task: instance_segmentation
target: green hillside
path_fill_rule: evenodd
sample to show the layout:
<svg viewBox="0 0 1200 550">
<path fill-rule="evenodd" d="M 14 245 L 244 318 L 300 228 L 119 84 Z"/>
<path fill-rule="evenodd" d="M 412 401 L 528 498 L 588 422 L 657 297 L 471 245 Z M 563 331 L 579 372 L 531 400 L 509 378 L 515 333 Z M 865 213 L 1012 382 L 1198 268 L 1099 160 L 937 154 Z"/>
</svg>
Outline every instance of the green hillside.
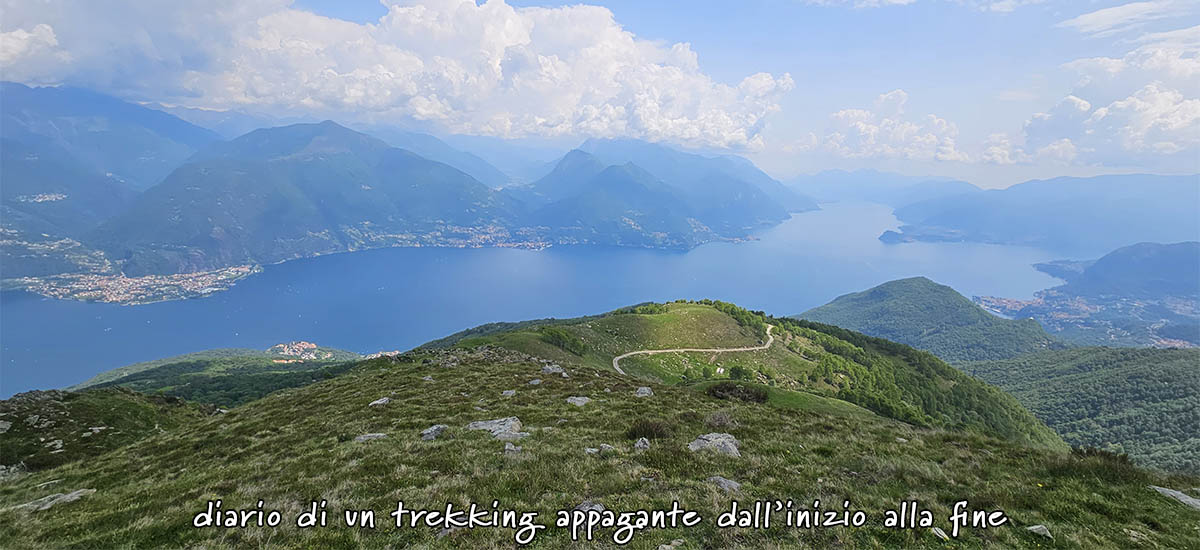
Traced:
<svg viewBox="0 0 1200 550">
<path fill-rule="evenodd" d="M 101 373 L 86 381 L 67 389 L 104 388 L 118 386 L 149 394 L 160 394 L 211 405 L 230 407 L 248 402 L 280 389 L 305 385 L 334 376 L 349 369 L 354 362 L 363 358 L 357 353 L 317 346 L 303 341 L 276 345 L 266 350 L 239 349 L 235 348 L 211 350 L 129 365 Z"/>
<path fill-rule="evenodd" d="M 837 298 L 828 304 L 809 310 L 798 317 L 841 327 L 912 346 L 930 352 L 949 362 L 1008 358 L 1059 346 L 1033 319 L 1008 320 L 991 314 L 950 288 L 923 277 L 916 277 L 888 282 L 862 292 L 848 294 Z"/>
<path fill-rule="evenodd" d="M 620 310 L 605 316 L 532 325 L 495 333 L 476 333 L 457 342 L 459 346 L 497 345 L 555 360 L 609 369 L 614 357 L 631 350 L 647 349 L 751 347 L 765 340 L 765 324 L 774 324 L 775 344 L 766 350 L 736 353 L 679 353 L 631 357 L 622 361 L 623 370 L 633 375 L 668 383 L 692 384 L 709 380 L 736 378 L 825 398 L 833 398 L 852 403 L 882 415 L 919 425 L 974 430 L 1036 445 L 1063 447 L 1061 440 L 1005 393 L 962 374 L 933 356 L 911 348 L 826 325 L 794 320 L 769 318 L 725 303 L 704 301 L 699 303 L 648 304 Z"/>
<path fill-rule="evenodd" d="M 1190 548 L 1200 543 L 1193 510 L 1147 489 L 1150 484 L 1188 489 L 1200 480 L 1145 472 L 1111 457 L 1032 448 L 975 433 L 918 427 L 871 414 L 839 413 L 713 396 L 704 391 L 643 381 L 580 361 L 560 363 L 497 347 L 428 349 L 366 362 L 333 379 L 279 392 L 181 429 L 158 434 L 91 459 L 13 479 L 0 486 L 0 539 L 14 547 L 131 548 L 513 548 L 514 529 L 443 530 L 439 527 L 394 528 L 389 514 L 402 499 L 407 509 L 498 503 L 501 508 L 537 512 L 536 524 L 553 524 L 555 511 L 594 502 L 614 512 L 671 508 L 672 501 L 700 513 L 704 521 L 692 528 L 638 530 L 628 548 L 645 550 L 682 538 L 681 548 L 1019 548 L 1125 549 L 1135 540 L 1163 548 Z M 767 530 L 716 528 L 716 517 L 735 500 L 746 506 L 759 499 L 794 498 L 799 508 L 819 498 L 823 509 L 840 510 L 843 499 L 870 515 L 865 528 L 787 528 L 775 523 Z M 935 526 L 948 532 L 953 503 L 966 499 L 973 510 L 1003 510 L 1011 523 L 990 529 L 966 528 L 955 542 L 942 542 L 930 528 L 881 528 L 883 511 L 911 498 L 933 513 Z M 225 509 L 281 510 L 284 519 L 279 527 L 192 528 L 193 517 L 217 498 Z M 707 334 L 689 335 L 666 322 L 631 323 L 644 330 L 613 337 L 704 344 L 735 331 L 743 342 L 755 340 L 754 328 L 725 322 Z M 550 528 L 539 533 L 532 548 L 612 547 L 612 529 L 599 529 L 595 545 L 570 542 L 566 530 Z M 725 433 L 737 439 L 738 457 L 687 448 L 702 434 Z M 326 500 L 331 524 L 322 528 L 297 529 L 292 521 L 313 499 Z M 518 417 L 507 442 L 466 427 L 470 422 Z M 96 491 L 44 511 L 29 512 L 14 506 L 84 488 Z M 375 510 L 375 530 L 343 526 L 342 509 Z M 702 329 L 713 309 L 681 304 L 673 313 Z M 716 475 L 740 484 L 731 494 L 711 480 Z M 446 426 L 438 437 L 423 441 L 421 432 L 437 424 Z M 1024 528 L 1047 525 L 1055 542 Z M 637 437 L 647 437 L 647 450 L 633 448 Z M 656 314 L 604 316 L 643 320 Z M 589 397 L 583 406 L 568 403 L 568 397 Z M 650 386 L 654 395 L 637 397 L 640 386 Z"/>
<path fill-rule="evenodd" d="M 0 469 L 14 467 L 18 470 L 42 470 L 81 459 L 97 456 L 152 435 L 174 431 L 212 414 L 214 409 L 186 402 L 177 398 L 149 396 L 120 388 L 109 388 L 82 392 L 36 391 L 22 393 L 0 403 Z"/>
<path fill-rule="evenodd" d="M 1095 447 L 1128 454 L 1139 463 L 1157 468 L 1200 472 L 1200 350 L 1084 348 L 1041 353 L 1008 360 L 965 363 L 961 366 L 965 371 L 1005 389 L 1054 429 L 1071 445 Z"/>
</svg>

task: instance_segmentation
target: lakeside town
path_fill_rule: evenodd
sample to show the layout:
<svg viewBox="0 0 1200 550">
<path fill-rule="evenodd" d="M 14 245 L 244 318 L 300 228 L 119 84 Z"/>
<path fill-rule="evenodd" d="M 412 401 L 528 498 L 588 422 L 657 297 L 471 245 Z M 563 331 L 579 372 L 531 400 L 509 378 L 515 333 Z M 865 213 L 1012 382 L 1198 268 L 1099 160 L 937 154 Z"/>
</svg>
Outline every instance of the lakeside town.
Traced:
<svg viewBox="0 0 1200 550">
<path fill-rule="evenodd" d="M 238 265 L 215 270 L 190 273 L 128 277 L 122 274 L 111 275 L 99 274 L 63 274 L 45 277 L 28 277 L 5 280 L 6 290 L 20 289 L 52 298 L 134 305 L 206 296 L 229 288 L 239 280 L 261 271 L 261 267 L 250 265 Z"/>
</svg>

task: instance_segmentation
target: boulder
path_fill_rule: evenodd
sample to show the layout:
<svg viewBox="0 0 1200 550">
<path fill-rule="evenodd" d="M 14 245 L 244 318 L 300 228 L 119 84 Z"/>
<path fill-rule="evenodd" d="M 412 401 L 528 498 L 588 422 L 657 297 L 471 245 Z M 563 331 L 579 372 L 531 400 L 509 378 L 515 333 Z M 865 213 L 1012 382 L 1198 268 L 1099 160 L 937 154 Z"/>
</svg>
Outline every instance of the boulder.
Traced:
<svg viewBox="0 0 1200 550">
<path fill-rule="evenodd" d="M 650 449 L 650 443 L 648 439 L 644 437 L 637 439 L 634 445 L 634 449 L 638 451 L 644 451 Z"/>
<path fill-rule="evenodd" d="M 354 442 L 361 443 L 370 441 L 378 439 L 386 438 L 388 436 L 383 433 L 369 433 L 361 435 L 354 438 Z"/>
<path fill-rule="evenodd" d="M 1046 526 L 1039 524 L 1026 527 L 1027 530 L 1031 532 L 1053 540 L 1054 538 Z"/>
<path fill-rule="evenodd" d="M 47 510 L 56 505 L 77 501 L 83 497 L 96 493 L 96 489 L 80 489 L 66 494 L 58 493 L 46 496 L 24 504 L 13 507 L 13 509 L 34 512 Z"/>
<path fill-rule="evenodd" d="M 535 385 L 533 386 L 539 385 L 542 383 L 542 379 L 533 379 L 528 382 L 529 385 Z"/>
<path fill-rule="evenodd" d="M 422 380 L 426 381 L 430 381 L 430 382 L 434 380 L 432 376 L 427 375 L 422 378 Z"/>
<path fill-rule="evenodd" d="M 529 433 L 521 431 L 522 425 L 521 421 L 516 416 L 498 419 L 472 422 L 467 427 L 468 430 L 482 430 L 490 432 L 494 438 L 504 440 L 514 440 L 529 436 Z"/>
<path fill-rule="evenodd" d="M 507 456 L 512 456 L 521 454 L 522 448 L 518 446 L 516 446 L 510 442 L 505 442 L 504 454 Z"/>
<path fill-rule="evenodd" d="M 1200 499 L 1194 498 L 1186 494 L 1176 490 L 1157 486 L 1151 486 L 1149 487 L 1162 495 L 1177 500 L 1185 505 L 1194 509 L 1200 511 Z"/>
<path fill-rule="evenodd" d="M 547 365 L 543 366 L 541 370 L 542 374 L 565 374 L 564 369 L 556 364 L 551 365 Z"/>
<path fill-rule="evenodd" d="M 511 397 L 515 396 L 516 392 L 515 390 L 505 390 L 501 392 L 502 397 Z"/>
<path fill-rule="evenodd" d="M 708 433 L 700 436 L 688 445 L 688 449 L 693 452 L 706 451 L 710 451 L 733 457 L 741 457 L 738 447 L 739 443 L 733 435 L 726 433 Z"/>
<path fill-rule="evenodd" d="M 635 392 L 635 397 L 641 398 L 644 397 L 650 397 L 654 395 L 652 389 L 648 387 L 639 387 Z"/>
<path fill-rule="evenodd" d="M 707 479 L 712 482 L 718 486 L 718 487 L 726 492 L 736 492 L 740 490 L 740 483 L 728 479 L 720 476 L 713 476 Z"/>
<path fill-rule="evenodd" d="M 421 432 L 421 440 L 433 440 L 442 435 L 449 427 L 449 426 L 442 424 L 436 424 L 426 429 Z"/>
<path fill-rule="evenodd" d="M 390 403 L 390 397 L 384 397 L 379 399 L 378 399 L 369 403 L 369 407 L 381 406 L 386 405 Z"/>
<path fill-rule="evenodd" d="M 602 504 L 593 502 L 589 500 L 585 500 L 574 508 L 574 510 L 579 511 L 587 512 L 591 511 L 602 512 L 606 509 Z"/>
<path fill-rule="evenodd" d="M 582 396 L 571 396 L 566 399 L 567 403 L 575 406 L 582 407 L 589 403 L 591 400 L 590 398 Z"/>
</svg>

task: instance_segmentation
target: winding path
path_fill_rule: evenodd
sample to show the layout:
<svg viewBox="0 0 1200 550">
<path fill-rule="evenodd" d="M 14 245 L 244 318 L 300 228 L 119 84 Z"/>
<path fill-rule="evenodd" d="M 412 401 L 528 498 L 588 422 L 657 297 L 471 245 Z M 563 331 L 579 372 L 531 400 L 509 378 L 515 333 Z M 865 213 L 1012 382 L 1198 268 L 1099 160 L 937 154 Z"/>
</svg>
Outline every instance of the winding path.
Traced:
<svg viewBox="0 0 1200 550">
<path fill-rule="evenodd" d="M 773 325 L 767 324 L 767 333 L 768 339 L 766 343 L 760 346 L 733 348 L 710 348 L 706 349 L 696 348 L 685 348 L 654 350 L 642 350 L 625 353 L 614 358 L 612 363 L 614 370 L 623 375 L 627 374 L 619 367 L 619 362 L 625 358 L 636 355 L 650 355 L 666 353 L 691 352 L 708 353 L 737 352 L 756 351 L 768 349 L 772 345 L 774 338 L 772 333 Z"/>
</svg>

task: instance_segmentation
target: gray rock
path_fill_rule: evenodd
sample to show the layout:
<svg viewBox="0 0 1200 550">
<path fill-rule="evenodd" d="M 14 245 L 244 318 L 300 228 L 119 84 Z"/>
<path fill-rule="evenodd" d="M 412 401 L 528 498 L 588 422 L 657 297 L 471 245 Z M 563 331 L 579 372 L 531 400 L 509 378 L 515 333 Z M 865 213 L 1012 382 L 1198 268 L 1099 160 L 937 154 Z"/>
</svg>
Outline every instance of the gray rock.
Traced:
<svg viewBox="0 0 1200 550">
<path fill-rule="evenodd" d="M 601 454 L 609 454 L 614 453 L 617 451 L 615 447 L 611 445 L 607 444 L 601 444 L 599 448 Z"/>
<path fill-rule="evenodd" d="M 421 440 L 434 440 L 445 432 L 449 428 L 447 425 L 437 424 L 426 429 L 421 432 Z"/>
<path fill-rule="evenodd" d="M 584 406 L 592 400 L 590 398 L 581 396 L 571 396 L 566 399 L 567 403 L 580 407 Z"/>
<path fill-rule="evenodd" d="M 674 539 L 668 544 L 662 544 L 657 547 L 657 550 L 676 550 L 685 544 L 685 541 L 682 539 Z"/>
<path fill-rule="evenodd" d="M 539 385 L 542 383 L 542 379 L 533 379 L 528 382 L 529 385 L 535 385 L 533 386 Z"/>
<path fill-rule="evenodd" d="M 895 440 L 898 443 L 903 444 L 908 443 L 908 440 L 902 437 L 896 437 Z"/>
<path fill-rule="evenodd" d="M 596 455 L 600 453 L 600 449 L 596 448 L 590 448 L 590 447 L 584 449 L 585 453 L 591 455 Z"/>
<path fill-rule="evenodd" d="M 428 375 L 422 378 L 422 380 L 427 381 L 434 381 L 433 377 Z"/>
<path fill-rule="evenodd" d="M 369 433 L 361 435 L 354 438 L 354 441 L 360 443 L 367 442 L 373 440 L 386 438 L 388 436 L 383 433 Z"/>
<path fill-rule="evenodd" d="M 0 421 L 0 435 L 8 431 L 13 424 L 9 421 Z"/>
<path fill-rule="evenodd" d="M 574 510 L 586 512 L 593 511 L 599 512 L 603 512 L 605 508 L 602 504 L 593 502 L 589 500 L 585 500 L 574 508 Z"/>
<path fill-rule="evenodd" d="M 13 509 L 34 512 L 47 510 L 57 505 L 76 501 L 84 497 L 95 493 L 96 489 L 80 489 L 66 494 L 58 493 L 46 496 L 24 504 L 13 507 Z"/>
<path fill-rule="evenodd" d="M 740 490 L 740 483 L 728 479 L 720 476 L 712 476 L 707 480 L 714 483 L 720 488 L 726 492 L 736 492 Z"/>
<path fill-rule="evenodd" d="M 379 399 L 378 399 L 369 403 L 369 406 L 373 407 L 386 405 L 390 403 L 390 397 L 384 397 Z"/>
<path fill-rule="evenodd" d="M 1165 496 L 1177 500 L 1187 506 L 1200 511 L 1200 499 L 1194 498 L 1186 494 L 1179 491 L 1167 488 L 1155 486 L 1150 486 L 1150 488 Z"/>
<path fill-rule="evenodd" d="M 635 397 L 649 397 L 654 395 L 652 389 L 648 387 L 638 387 L 635 393 Z"/>
<path fill-rule="evenodd" d="M 564 369 L 556 364 L 552 365 L 546 365 L 542 367 L 541 372 L 544 374 L 565 374 Z"/>
<path fill-rule="evenodd" d="M 508 440 L 514 440 L 529 436 L 529 433 L 521 431 L 522 425 L 521 421 L 516 416 L 484 421 L 478 421 L 470 423 L 467 427 L 468 430 L 482 430 L 490 432 L 495 439 Z"/>
<path fill-rule="evenodd" d="M 1054 538 L 1046 526 L 1038 524 L 1039 525 L 1035 525 L 1026 527 L 1027 530 L 1033 533 L 1049 538 L 1053 540 Z"/>
<path fill-rule="evenodd" d="M 644 437 L 637 439 L 634 445 L 634 449 L 640 451 L 644 451 L 650 449 L 650 443 L 648 439 Z"/>
<path fill-rule="evenodd" d="M 502 397 L 511 397 L 515 396 L 516 392 L 515 390 L 505 390 L 501 392 Z"/>
<path fill-rule="evenodd" d="M 739 443 L 733 435 L 726 433 L 708 433 L 700 436 L 688 445 L 688 449 L 693 452 L 706 451 L 712 451 L 721 454 L 733 457 L 741 457 L 738 447 Z"/>
<path fill-rule="evenodd" d="M 510 442 L 505 442 L 504 454 L 507 456 L 519 455 L 522 451 L 522 448 L 514 445 Z"/>
</svg>

